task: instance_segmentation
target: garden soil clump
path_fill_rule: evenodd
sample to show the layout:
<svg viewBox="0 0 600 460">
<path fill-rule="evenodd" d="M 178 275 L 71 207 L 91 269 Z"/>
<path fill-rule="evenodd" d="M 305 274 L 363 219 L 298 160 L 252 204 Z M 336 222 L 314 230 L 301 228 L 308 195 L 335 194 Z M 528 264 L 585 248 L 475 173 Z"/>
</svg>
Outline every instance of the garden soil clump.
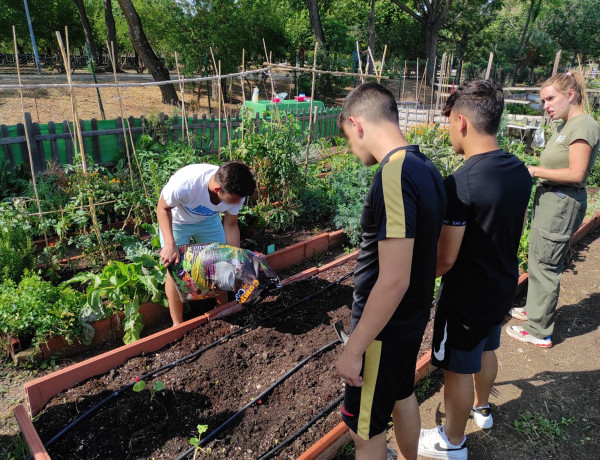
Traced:
<svg viewBox="0 0 600 460">
<path fill-rule="evenodd" d="M 81 422 L 49 449 L 52 459 L 121 459 L 174 458 L 190 448 L 189 439 L 197 435 L 197 425 L 208 425 L 208 434 L 257 396 L 300 361 L 337 338 L 332 325 L 341 319 L 348 329 L 352 300 L 352 276 L 341 283 L 244 333 L 198 356 L 148 380 L 149 388 L 157 380 L 163 381 L 166 388 L 151 399 L 150 391 L 133 392 L 129 389 Z M 284 440 L 343 393 L 343 387 L 335 370 L 335 362 L 341 351 L 340 344 L 313 359 L 266 397 L 259 400 L 207 445 L 210 450 L 202 453 L 202 458 L 237 459 L 258 458 Z M 148 372 L 189 354 L 242 326 L 292 304 L 353 270 L 355 260 L 313 278 L 284 287 L 280 295 L 267 298 L 263 303 L 221 320 L 215 320 L 190 332 L 179 341 L 157 352 L 136 357 L 105 375 L 91 379 L 54 397 L 34 422 L 43 441 L 47 441 L 79 415 L 116 390 Z M 295 458 L 340 421 L 339 406 L 274 458 Z M 423 343 L 422 352 L 428 350 L 429 344 Z"/>
</svg>

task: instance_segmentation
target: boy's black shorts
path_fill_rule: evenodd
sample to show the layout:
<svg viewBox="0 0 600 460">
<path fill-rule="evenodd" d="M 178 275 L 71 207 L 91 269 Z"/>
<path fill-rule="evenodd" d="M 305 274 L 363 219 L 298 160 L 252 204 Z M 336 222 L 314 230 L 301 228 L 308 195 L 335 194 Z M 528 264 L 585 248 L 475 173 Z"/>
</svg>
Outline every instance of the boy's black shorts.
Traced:
<svg viewBox="0 0 600 460">
<path fill-rule="evenodd" d="M 421 345 L 422 337 L 412 339 L 376 340 L 371 344 L 363 356 L 363 367 L 361 374 L 364 383 L 362 387 L 355 387 L 346 385 L 344 403 L 342 410 L 342 419 L 350 429 L 363 439 L 367 440 L 385 431 L 396 401 L 407 398 L 413 393 L 416 368 L 417 356 Z"/>
</svg>

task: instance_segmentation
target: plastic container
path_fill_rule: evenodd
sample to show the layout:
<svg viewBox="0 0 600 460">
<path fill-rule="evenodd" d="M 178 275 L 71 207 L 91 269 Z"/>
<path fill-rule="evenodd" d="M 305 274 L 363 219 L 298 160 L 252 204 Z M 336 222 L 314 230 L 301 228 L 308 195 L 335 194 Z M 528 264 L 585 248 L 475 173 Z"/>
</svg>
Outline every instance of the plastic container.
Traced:
<svg viewBox="0 0 600 460">
<path fill-rule="evenodd" d="M 256 87 L 255 87 L 252 94 L 252 98 L 251 99 L 253 103 L 258 103 L 259 101 L 259 89 Z"/>
</svg>

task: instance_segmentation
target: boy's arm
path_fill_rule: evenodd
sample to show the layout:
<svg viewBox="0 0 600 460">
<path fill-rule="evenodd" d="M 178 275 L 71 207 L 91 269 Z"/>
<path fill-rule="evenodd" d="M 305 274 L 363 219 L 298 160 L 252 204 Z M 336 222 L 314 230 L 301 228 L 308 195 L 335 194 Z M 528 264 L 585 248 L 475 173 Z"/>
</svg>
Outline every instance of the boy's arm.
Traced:
<svg viewBox="0 0 600 460">
<path fill-rule="evenodd" d="M 439 277 L 447 273 L 453 266 L 457 258 L 461 246 L 465 231 L 466 225 L 459 226 L 443 225 L 442 227 L 440 236 L 438 241 L 436 277 Z"/>
<path fill-rule="evenodd" d="M 160 255 L 162 264 L 167 267 L 173 263 L 179 263 L 179 252 L 174 239 L 172 227 L 172 215 L 171 211 L 173 208 L 168 206 L 162 195 L 161 194 L 157 207 L 157 215 L 159 226 L 163 236 L 164 242 L 164 246 L 161 250 Z"/>
<path fill-rule="evenodd" d="M 223 224 L 225 233 L 226 241 L 228 245 L 236 247 L 240 247 L 240 233 L 238 223 L 238 215 L 233 215 L 226 211 L 225 214 Z"/>
<path fill-rule="evenodd" d="M 363 383 L 360 374 L 362 366 L 362 355 L 388 322 L 403 298 L 409 286 L 414 244 L 414 238 L 386 238 L 378 242 L 379 262 L 379 276 L 367 300 L 361 319 L 353 331 L 343 352 L 336 364 L 338 372 L 346 381 L 349 385 L 360 387 Z"/>
</svg>

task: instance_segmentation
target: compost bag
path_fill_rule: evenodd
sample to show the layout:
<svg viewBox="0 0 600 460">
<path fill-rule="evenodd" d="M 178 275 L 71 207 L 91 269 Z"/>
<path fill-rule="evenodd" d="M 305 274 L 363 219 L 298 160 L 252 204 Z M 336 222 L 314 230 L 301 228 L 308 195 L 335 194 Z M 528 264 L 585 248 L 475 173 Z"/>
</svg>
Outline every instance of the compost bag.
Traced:
<svg viewBox="0 0 600 460">
<path fill-rule="evenodd" d="M 227 245 L 217 243 L 201 244 L 185 245 L 180 247 L 180 262 L 170 266 L 169 270 L 173 276 L 181 301 L 196 300 L 217 296 L 218 291 L 227 291 L 235 293 L 236 301 L 243 305 L 252 305 L 263 299 L 272 290 L 280 286 L 280 281 L 277 275 L 268 265 L 262 256 L 251 251 Z"/>
</svg>

